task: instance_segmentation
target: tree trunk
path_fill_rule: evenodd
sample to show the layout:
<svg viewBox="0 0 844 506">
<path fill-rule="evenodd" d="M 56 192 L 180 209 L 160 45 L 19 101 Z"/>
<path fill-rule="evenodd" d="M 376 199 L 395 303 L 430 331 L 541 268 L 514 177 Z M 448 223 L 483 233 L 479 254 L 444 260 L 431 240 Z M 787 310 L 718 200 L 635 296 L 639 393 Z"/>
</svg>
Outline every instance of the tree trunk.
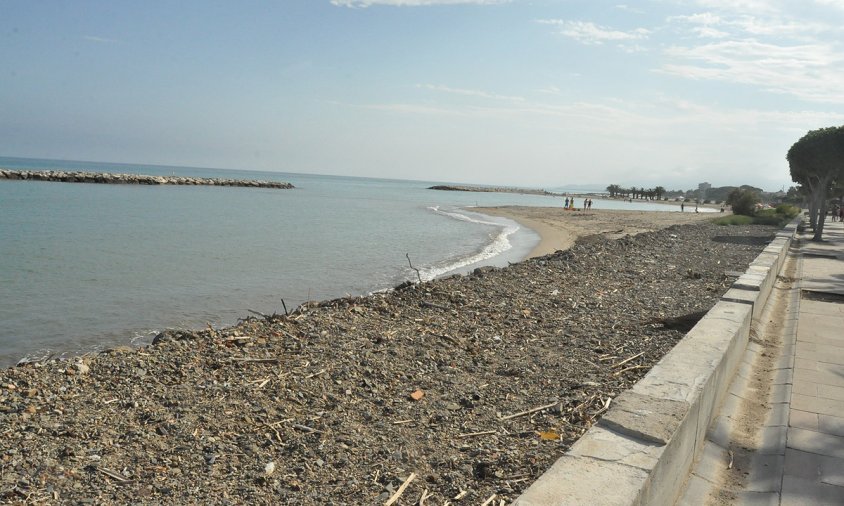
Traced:
<svg viewBox="0 0 844 506">
<path fill-rule="evenodd" d="M 827 190 L 832 178 L 832 174 L 828 174 L 819 180 L 817 186 L 812 193 L 815 198 L 813 198 L 815 207 L 817 211 L 814 215 L 816 219 L 812 241 L 822 241 L 823 228 L 826 216 L 827 206 Z"/>
<path fill-rule="evenodd" d="M 814 231 L 812 241 L 822 241 L 822 236 L 827 210 L 827 205 L 825 195 L 824 195 L 822 200 L 819 206 L 818 205 L 819 210 L 817 220 L 817 225 Z"/>
</svg>

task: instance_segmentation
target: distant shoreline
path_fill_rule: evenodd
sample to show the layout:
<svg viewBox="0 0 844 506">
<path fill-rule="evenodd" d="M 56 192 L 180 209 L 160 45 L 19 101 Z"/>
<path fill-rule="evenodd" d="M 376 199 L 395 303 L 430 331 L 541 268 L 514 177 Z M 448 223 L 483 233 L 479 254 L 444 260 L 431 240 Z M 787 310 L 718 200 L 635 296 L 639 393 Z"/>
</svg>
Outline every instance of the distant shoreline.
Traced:
<svg viewBox="0 0 844 506">
<path fill-rule="evenodd" d="M 561 197 L 567 196 L 565 194 L 550 192 L 540 189 L 527 189 L 511 187 L 484 187 L 474 186 L 452 185 L 437 185 L 427 188 L 432 190 L 449 191 L 479 192 L 498 193 L 511 193 L 533 195 L 539 195 Z"/>
<path fill-rule="evenodd" d="M 290 183 L 273 181 L 238 179 L 190 177 L 178 176 L 162 176 L 101 172 L 75 171 L 39 171 L 0 169 L 0 180 L 16 180 L 75 183 L 115 184 L 158 185 L 180 185 L 225 186 L 282 189 L 291 189 L 295 187 Z"/>
</svg>

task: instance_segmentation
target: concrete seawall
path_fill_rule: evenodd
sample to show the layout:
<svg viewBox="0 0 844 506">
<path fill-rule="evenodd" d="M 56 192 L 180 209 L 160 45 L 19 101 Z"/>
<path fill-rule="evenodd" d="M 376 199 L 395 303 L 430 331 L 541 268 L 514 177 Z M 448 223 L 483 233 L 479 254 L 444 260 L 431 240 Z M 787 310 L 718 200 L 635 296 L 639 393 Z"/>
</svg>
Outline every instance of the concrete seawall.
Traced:
<svg viewBox="0 0 844 506">
<path fill-rule="evenodd" d="M 283 189 L 292 189 L 293 185 L 285 182 L 238 179 L 186 177 L 178 176 L 157 176 L 133 174 L 124 174 L 101 172 L 69 171 L 31 171 L 0 169 L 0 179 L 13 180 L 60 182 L 75 183 L 122 184 L 155 185 L 192 185 L 245 187 Z"/>
<path fill-rule="evenodd" d="M 582 437 L 512 504 L 520 506 L 561 505 L 670 505 L 675 502 L 697 454 L 702 447 L 707 429 L 717 413 L 747 345 L 752 321 L 760 314 L 784 263 L 799 219 L 784 228 L 758 256 L 721 299 L 675 347 L 629 390 L 619 395 L 603 418 Z"/>
</svg>

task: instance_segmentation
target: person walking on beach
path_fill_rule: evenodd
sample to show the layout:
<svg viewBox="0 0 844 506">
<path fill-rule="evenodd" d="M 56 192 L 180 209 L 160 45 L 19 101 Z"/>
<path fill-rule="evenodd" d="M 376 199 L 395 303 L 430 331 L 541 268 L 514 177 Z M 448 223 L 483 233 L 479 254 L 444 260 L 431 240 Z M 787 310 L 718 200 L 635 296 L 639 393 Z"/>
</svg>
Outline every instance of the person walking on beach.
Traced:
<svg viewBox="0 0 844 506">
<path fill-rule="evenodd" d="M 684 201 L 681 201 L 681 206 L 680 204 L 681 212 L 684 212 Z"/>
<path fill-rule="evenodd" d="M 567 197 L 565 198 L 564 209 L 568 209 L 569 205 L 569 198 Z"/>
<path fill-rule="evenodd" d="M 588 200 L 587 198 L 584 198 L 583 205 L 583 211 L 585 211 L 587 210 Z"/>
<path fill-rule="evenodd" d="M 591 210 L 592 204 L 592 200 L 590 197 L 588 200 L 588 209 Z"/>
</svg>

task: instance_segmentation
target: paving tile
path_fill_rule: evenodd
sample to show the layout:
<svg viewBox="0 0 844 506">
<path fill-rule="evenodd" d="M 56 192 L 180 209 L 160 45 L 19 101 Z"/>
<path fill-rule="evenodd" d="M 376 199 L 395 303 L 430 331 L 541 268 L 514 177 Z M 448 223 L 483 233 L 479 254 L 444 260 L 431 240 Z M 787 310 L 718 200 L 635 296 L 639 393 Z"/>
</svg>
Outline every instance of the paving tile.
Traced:
<svg viewBox="0 0 844 506">
<path fill-rule="evenodd" d="M 755 452 L 760 455 L 783 455 L 786 447 L 787 435 L 788 427 L 783 425 L 777 425 L 775 426 L 766 426 L 761 428 L 758 435 L 760 442 Z"/>
<path fill-rule="evenodd" d="M 813 397 L 817 397 L 818 394 L 817 383 L 803 379 L 796 379 L 792 384 L 793 386 L 792 391 L 793 395 L 794 393 Z"/>
<path fill-rule="evenodd" d="M 798 341 L 795 347 L 795 356 L 804 357 L 804 358 L 810 353 L 817 351 L 818 344 L 817 343 L 802 341 Z"/>
<path fill-rule="evenodd" d="M 787 448 L 790 448 L 806 452 L 811 453 L 844 459 L 844 437 L 831 435 L 793 427 L 788 429 L 787 440 Z"/>
<path fill-rule="evenodd" d="M 844 437 L 844 417 L 842 417 L 820 414 L 822 415 L 818 415 L 818 431 L 827 434 Z"/>
<path fill-rule="evenodd" d="M 844 386 L 844 375 L 832 373 L 825 371 L 798 369 L 794 369 L 794 380 L 795 382 L 804 380 L 819 383 L 827 384 L 837 386 Z"/>
<path fill-rule="evenodd" d="M 797 356 L 794 361 L 794 369 L 814 370 L 812 371 L 818 370 L 818 363 L 816 359 L 808 359 Z"/>
<path fill-rule="evenodd" d="M 709 441 L 706 441 L 700 453 L 699 460 L 695 466 L 694 471 L 695 475 L 710 482 L 716 483 L 720 481 L 722 470 L 726 468 L 730 459 L 727 451 L 723 448 Z"/>
<path fill-rule="evenodd" d="M 788 404 L 772 404 L 765 423 L 766 426 L 788 426 L 790 408 Z"/>
<path fill-rule="evenodd" d="M 771 384 L 775 385 L 787 385 L 793 383 L 793 373 L 794 369 L 790 363 L 787 367 L 783 368 L 775 369 Z"/>
<path fill-rule="evenodd" d="M 803 411 L 795 409 L 790 409 L 789 426 L 814 431 L 819 431 L 819 415 L 816 413 Z"/>
<path fill-rule="evenodd" d="M 781 506 L 841 506 L 844 502 L 844 487 L 841 487 L 814 482 L 786 474 L 783 478 L 782 494 L 781 499 Z"/>
<path fill-rule="evenodd" d="M 791 448 L 787 448 L 785 453 L 784 464 L 784 473 L 790 475 L 813 481 L 819 481 L 821 474 L 821 455 L 805 452 Z"/>
<path fill-rule="evenodd" d="M 778 490 L 775 492 L 759 492 L 743 491 L 736 495 L 736 504 L 739 504 L 743 506 L 779 506 L 780 502 L 780 495 Z"/>
<path fill-rule="evenodd" d="M 795 409 L 829 415 L 838 416 L 844 413 L 844 401 L 807 396 L 799 394 L 792 394 L 791 407 Z"/>
<path fill-rule="evenodd" d="M 822 458 L 821 467 L 821 473 L 820 482 L 841 487 L 844 487 L 844 459 L 829 457 Z"/>
<path fill-rule="evenodd" d="M 749 491 L 758 492 L 778 492 L 781 487 L 781 482 L 784 470 L 784 463 L 785 459 L 784 455 L 760 455 L 758 454 L 753 456 L 750 465 L 750 471 L 745 484 L 745 489 Z"/>
<path fill-rule="evenodd" d="M 697 506 L 703 504 L 707 504 L 709 501 L 710 492 L 713 491 L 713 484 L 695 474 L 691 474 L 688 479 L 681 496 L 674 506 Z"/>
<path fill-rule="evenodd" d="M 771 387 L 771 391 L 769 395 L 769 402 L 773 404 L 780 403 L 789 403 L 790 401 L 793 390 L 792 384 L 773 384 Z"/>
<path fill-rule="evenodd" d="M 818 397 L 823 398 L 829 399 L 840 400 L 844 401 L 844 387 L 835 386 L 831 385 L 818 385 Z M 844 415 L 844 412 L 841 413 Z"/>
<path fill-rule="evenodd" d="M 821 372 L 826 373 L 837 376 L 844 379 L 844 365 L 838 364 L 834 364 L 822 362 L 817 362 L 817 370 Z"/>
</svg>

